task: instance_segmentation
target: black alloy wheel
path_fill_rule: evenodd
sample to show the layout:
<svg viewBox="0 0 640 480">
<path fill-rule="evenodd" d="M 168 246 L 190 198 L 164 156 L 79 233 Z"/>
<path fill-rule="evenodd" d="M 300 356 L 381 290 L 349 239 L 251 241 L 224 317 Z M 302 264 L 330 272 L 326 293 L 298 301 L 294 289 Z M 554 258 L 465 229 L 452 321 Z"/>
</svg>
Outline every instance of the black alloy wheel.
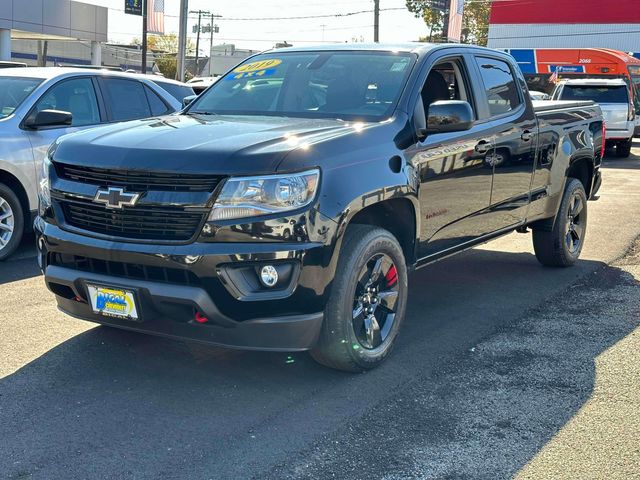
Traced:
<svg viewBox="0 0 640 480">
<path fill-rule="evenodd" d="M 566 226 L 566 241 L 569 252 L 574 255 L 581 250 L 585 229 L 584 218 L 583 213 L 585 205 L 582 196 L 578 191 L 574 191 L 570 198 Z"/>
<path fill-rule="evenodd" d="M 536 257 L 544 266 L 567 267 L 573 265 L 578 259 L 584 244 L 586 234 L 588 209 L 587 198 L 584 186 L 580 180 L 573 178 L 568 178 L 562 198 L 555 217 L 532 225 L 533 231 L 533 243 Z"/>
<path fill-rule="evenodd" d="M 310 352 L 313 358 L 321 364 L 344 371 L 361 372 L 375 368 L 387 358 L 393 347 L 405 315 L 408 291 L 406 259 L 397 238 L 387 230 L 375 226 L 354 224 L 348 227 L 343 240 L 329 297 L 325 307 L 324 320 L 317 344 Z"/>
<path fill-rule="evenodd" d="M 353 328 L 357 339 L 362 347 L 371 350 L 378 348 L 383 344 L 388 337 L 396 317 L 396 310 L 399 293 L 397 268 L 389 256 L 385 254 L 377 254 L 372 256 L 362 269 L 358 277 L 354 301 L 353 316 Z"/>
</svg>

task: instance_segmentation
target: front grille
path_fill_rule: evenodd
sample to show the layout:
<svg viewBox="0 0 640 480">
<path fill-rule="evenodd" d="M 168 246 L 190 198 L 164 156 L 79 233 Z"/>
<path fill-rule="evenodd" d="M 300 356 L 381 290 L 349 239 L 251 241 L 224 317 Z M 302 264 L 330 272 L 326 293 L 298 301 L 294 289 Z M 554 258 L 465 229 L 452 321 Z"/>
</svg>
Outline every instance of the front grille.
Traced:
<svg viewBox="0 0 640 480">
<path fill-rule="evenodd" d="M 100 234 L 140 240 L 187 241 L 195 236 L 204 220 L 205 212 L 188 210 L 182 207 L 164 206 L 138 206 L 125 208 L 120 210 L 108 209 L 104 206 L 87 200 L 65 197 L 59 200 L 66 224 L 81 229 Z"/>
<path fill-rule="evenodd" d="M 56 175 L 60 178 L 104 187 L 115 186 L 132 190 L 150 191 L 148 190 L 197 192 L 212 192 L 224 177 L 216 175 L 204 175 L 169 173 L 158 173 L 134 170 L 108 169 L 71 165 L 55 162 Z"/>
<path fill-rule="evenodd" d="M 192 271 L 170 268 L 149 266 L 111 261 L 107 261 L 69 254 L 52 253 L 49 257 L 49 264 L 53 265 L 91 273 L 114 276 L 129 279 L 150 281 L 191 286 L 201 286 L 201 281 Z"/>
</svg>

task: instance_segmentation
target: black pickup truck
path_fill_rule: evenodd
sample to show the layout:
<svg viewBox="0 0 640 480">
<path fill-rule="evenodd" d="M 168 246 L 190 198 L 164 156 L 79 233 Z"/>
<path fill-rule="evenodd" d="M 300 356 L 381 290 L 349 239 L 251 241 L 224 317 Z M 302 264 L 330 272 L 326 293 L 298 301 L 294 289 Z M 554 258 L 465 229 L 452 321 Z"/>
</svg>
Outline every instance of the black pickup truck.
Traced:
<svg viewBox="0 0 640 480">
<path fill-rule="evenodd" d="M 68 136 L 53 145 L 42 170 L 40 185 L 40 214 L 35 223 L 40 266 L 61 310 L 72 316 L 120 328 L 238 348 L 285 351 L 310 350 L 313 357 L 325 365 L 353 372 L 374 368 L 388 356 L 406 312 L 408 275 L 412 270 L 513 231 L 532 231 L 534 252 L 542 265 L 569 266 L 581 255 L 587 221 L 587 201 L 599 188 L 604 126 L 599 107 L 590 102 L 530 102 L 524 78 L 512 58 L 502 52 L 470 46 L 417 44 L 384 46 L 376 44 L 282 49 L 255 55 L 225 75 L 179 114 L 98 128 Z"/>
</svg>

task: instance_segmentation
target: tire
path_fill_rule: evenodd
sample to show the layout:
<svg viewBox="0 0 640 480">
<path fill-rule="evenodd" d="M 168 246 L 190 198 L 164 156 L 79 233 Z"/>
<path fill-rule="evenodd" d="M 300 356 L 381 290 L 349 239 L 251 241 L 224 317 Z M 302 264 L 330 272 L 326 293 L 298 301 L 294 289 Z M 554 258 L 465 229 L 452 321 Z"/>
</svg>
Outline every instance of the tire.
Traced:
<svg viewBox="0 0 640 480">
<path fill-rule="evenodd" d="M 579 258 L 584 242 L 587 224 L 587 199 L 583 184 L 577 179 L 569 178 L 555 219 L 552 225 L 538 227 L 533 229 L 533 244 L 536 257 L 540 263 L 546 266 L 561 267 L 567 267 L 573 265 Z"/>
<path fill-rule="evenodd" d="M 616 146 L 616 156 L 620 158 L 626 158 L 630 156 L 632 144 L 633 139 L 632 138 L 625 141 L 619 142 Z"/>
<path fill-rule="evenodd" d="M 17 248 L 21 242 L 24 230 L 24 212 L 21 202 L 11 188 L 4 184 L 0 183 L 0 261 L 7 259 Z"/>
<path fill-rule="evenodd" d="M 325 315 L 320 337 L 316 346 L 310 353 L 316 361 L 328 367 L 349 372 L 361 372 L 375 368 L 387 358 L 393 346 L 406 311 L 407 295 L 407 269 L 402 249 L 394 236 L 384 229 L 363 225 L 352 225 L 347 230 L 340 253 L 337 269 L 328 302 L 325 308 Z"/>
</svg>

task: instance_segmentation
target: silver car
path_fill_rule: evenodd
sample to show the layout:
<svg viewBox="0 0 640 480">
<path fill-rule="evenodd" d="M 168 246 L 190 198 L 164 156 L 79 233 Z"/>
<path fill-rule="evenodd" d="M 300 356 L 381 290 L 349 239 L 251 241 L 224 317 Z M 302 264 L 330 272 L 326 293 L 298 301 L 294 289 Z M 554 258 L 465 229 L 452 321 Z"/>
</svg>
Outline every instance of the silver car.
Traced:
<svg viewBox="0 0 640 480">
<path fill-rule="evenodd" d="M 60 136 L 106 123 L 140 119 L 175 112 L 181 108 L 181 101 L 158 85 L 153 77 L 114 72 L 67 68 L 12 68 L 0 70 L 0 260 L 7 258 L 19 244 L 23 233 L 31 223 L 31 217 L 38 209 L 37 187 L 38 173 L 49 146 Z M 158 83 L 167 81 L 158 77 Z"/>
<path fill-rule="evenodd" d="M 615 146 L 617 156 L 624 158 L 630 156 L 635 127 L 636 114 L 629 85 L 622 79 L 588 78 L 584 79 L 571 79 L 562 81 L 556 88 L 553 95 L 554 100 L 590 100 L 599 104 L 603 112 L 606 129 L 606 146 Z"/>
</svg>

